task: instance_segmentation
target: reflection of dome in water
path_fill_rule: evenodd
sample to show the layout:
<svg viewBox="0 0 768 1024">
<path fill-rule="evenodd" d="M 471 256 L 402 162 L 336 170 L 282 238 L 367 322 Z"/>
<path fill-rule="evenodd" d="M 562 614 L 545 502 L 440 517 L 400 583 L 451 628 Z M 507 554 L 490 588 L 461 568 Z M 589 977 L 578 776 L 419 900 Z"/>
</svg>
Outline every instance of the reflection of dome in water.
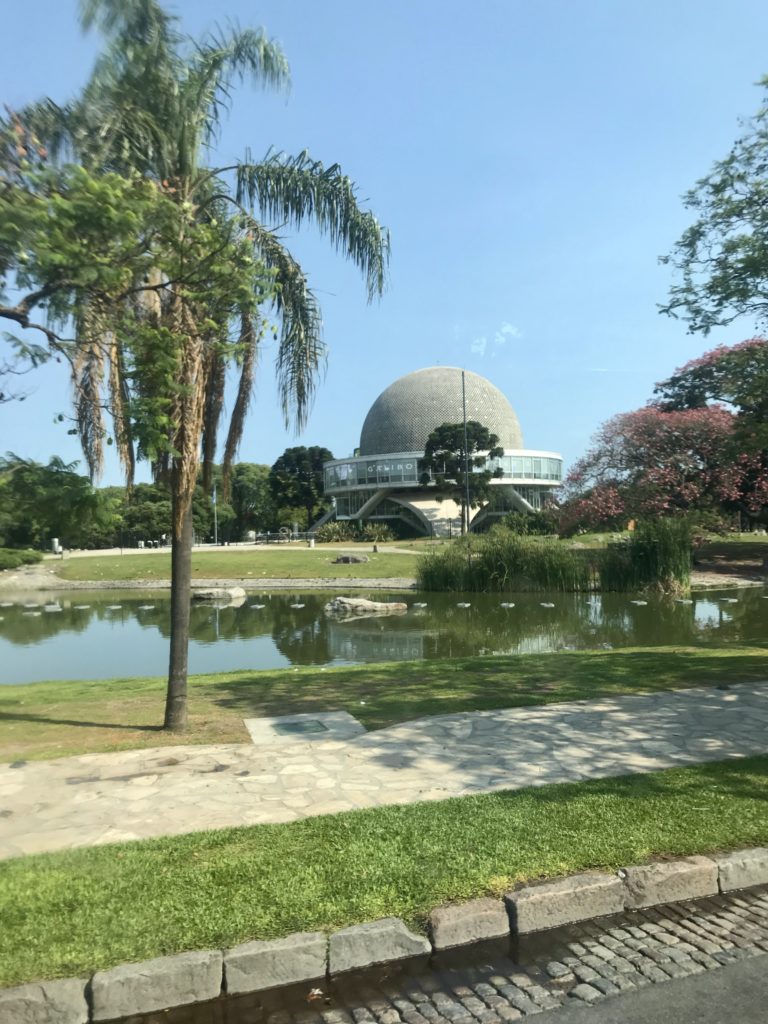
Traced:
<svg viewBox="0 0 768 1024">
<path fill-rule="evenodd" d="M 429 435 L 443 423 L 459 423 L 463 421 L 462 370 L 454 367 L 432 367 L 414 372 L 400 378 L 383 391 L 372 405 L 362 427 L 359 454 L 366 456 L 394 453 L 423 452 Z M 508 450 L 523 449 L 523 441 L 520 426 L 514 410 L 502 392 L 486 379 L 469 371 L 465 371 L 467 420 L 476 420 L 499 437 L 500 446 Z"/>
</svg>

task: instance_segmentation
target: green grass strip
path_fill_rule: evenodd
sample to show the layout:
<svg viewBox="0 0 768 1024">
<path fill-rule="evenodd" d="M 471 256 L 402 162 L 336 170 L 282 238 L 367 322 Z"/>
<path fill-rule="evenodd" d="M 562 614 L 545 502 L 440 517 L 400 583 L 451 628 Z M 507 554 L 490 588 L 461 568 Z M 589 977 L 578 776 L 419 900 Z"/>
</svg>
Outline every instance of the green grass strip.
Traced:
<svg viewBox="0 0 768 1024">
<path fill-rule="evenodd" d="M 642 862 L 655 855 L 684 855 L 768 843 L 768 756 L 659 772 L 310 818 L 289 824 L 232 829 L 16 859 L 0 863 L 0 984 L 8 985 L 42 977 L 66 976 L 188 949 L 223 947 L 253 938 L 268 939 L 303 930 L 333 929 L 393 914 L 417 925 L 435 904 L 503 892 L 517 881 Z"/>
<path fill-rule="evenodd" d="M 663 691 L 682 687 L 723 685 L 768 680 L 768 659 L 764 647 L 630 648 L 608 651 L 573 651 L 542 655 L 500 656 L 385 663 L 336 668 L 252 671 L 190 677 L 190 731 L 182 736 L 161 731 L 166 681 L 160 678 L 52 682 L 0 687 L 0 760 L 9 761 L 183 743 L 250 742 L 242 721 L 244 717 L 346 710 L 372 730 L 425 716 L 538 705 L 626 694 Z"/>
<path fill-rule="evenodd" d="M 410 553 L 372 552 L 372 545 L 366 545 L 363 551 L 369 561 L 355 564 L 334 564 L 334 559 L 348 552 L 331 547 L 319 547 L 313 550 L 276 546 L 270 550 L 239 548 L 235 551 L 194 552 L 192 558 L 192 579 L 234 579 L 250 581 L 255 585 L 262 579 L 342 578 L 356 579 L 414 577 L 417 555 Z M 151 581 L 170 580 L 171 558 L 168 552 L 149 553 L 78 557 L 46 563 L 60 578 L 75 581 L 105 582 L 147 580 Z"/>
</svg>

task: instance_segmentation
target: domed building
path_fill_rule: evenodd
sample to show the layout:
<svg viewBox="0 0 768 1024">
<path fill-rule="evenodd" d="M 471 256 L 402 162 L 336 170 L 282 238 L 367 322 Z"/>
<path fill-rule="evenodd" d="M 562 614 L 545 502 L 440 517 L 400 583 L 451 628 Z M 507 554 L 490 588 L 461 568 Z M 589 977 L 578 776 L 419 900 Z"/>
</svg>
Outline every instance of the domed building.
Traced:
<svg viewBox="0 0 768 1024">
<path fill-rule="evenodd" d="M 451 499 L 440 500 L 419 482 L 425 470 L 422 464 L 429 434 L 444 423 L 462 423 L 466 407 L 466 420 L 478 422 L 498 436 L 504 455 L 486 460 L 486 468 L 502 473 L 492 480 L 492 500 L 470 512 L 472 530 L 485 527 L 511 510 L 532 511 L 539 509 L 546 495 L 562 483 L 562 458 L 558 453 L 525 449 L 518 419 L 506 396 L 485 377 L 453 367 L 430 367 L 402 376 L 383 391 L 372 405 L 362 426 L 360 446 L 353 457 L 324 463 L 325 494 L 335 500 L 335 516 L 339 520 L 401 521 L 420 534 L 443 536 L 460 528 L 461 507 Z"/>
</svg>

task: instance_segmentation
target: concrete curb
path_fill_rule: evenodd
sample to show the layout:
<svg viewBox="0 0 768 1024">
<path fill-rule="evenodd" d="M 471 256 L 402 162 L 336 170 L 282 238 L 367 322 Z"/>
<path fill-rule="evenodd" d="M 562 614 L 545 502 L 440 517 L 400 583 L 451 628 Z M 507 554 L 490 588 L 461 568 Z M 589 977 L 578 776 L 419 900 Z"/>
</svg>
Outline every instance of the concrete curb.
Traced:
<svg viewBox="0 0 768 1024">
<path fill-rule="evenodd" d="M 274 941 L 255 941 L 227 950 L 192 951 L 94 973 L 89 979 L 62 979 L 29 983 L 0 991 L 0 1024 L 47 1024 L 53 1008 L 62 1024 L 88 1024 L 154 1011 L 162 1011 L 224 996 L 269 990 L 291 984 L 316 982 L 337 977 L 345 972 L 416 957 L 489 939 L 520 936 L 637 908 L 686 901 L 768 883 L 768 848 L 752 848 L 708 857 L 698 856 L 623 868 L 616 874 L 589 872 L 519 888 L 500 899 L 484 898 L 433 909 L 428 918 L 429 939 L 411 932 L 399 918 L 387 918 L 344 929 L 327 936 L 322 933 L 298 933 Z"/>
</svg>

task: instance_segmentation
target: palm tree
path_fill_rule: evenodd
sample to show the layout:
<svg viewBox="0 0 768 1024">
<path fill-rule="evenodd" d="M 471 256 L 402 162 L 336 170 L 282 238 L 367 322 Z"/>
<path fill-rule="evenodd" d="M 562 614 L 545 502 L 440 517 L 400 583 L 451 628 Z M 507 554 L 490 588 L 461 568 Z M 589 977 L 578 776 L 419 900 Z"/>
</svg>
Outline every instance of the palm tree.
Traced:
<svg viewBox="0 0 768 1024">
<path fill-rule="evenodd" d="M 92 172 L 147 177 L 182 210 L 195 227 L 240 253 L 244 243 L 267 274 L 254 275 L 254 294 L 221 302 L 222 288 L 208 287 L 207 274 L 226 287 L 212 254 L 199 249 L 189 258 L 190 239 L 183 233 L 178 240 L 177 279 L 165 271 L 147 275 L 120 316 L 136 336 L 146 327 L 179 340 L 170 364 L 159 368 L 154 342 L 131 348 L 114 325 L 113 311 L 87 304 L 78 320 L 73 373 L 77 427 L 92 476 L 100 472 L 105 435 L 104 408 L 112 415 L 114 437 L 130 486 L 137 458 L 149 458 L 155 478 L 169 483 L 173 508 L 170 664 L 164 727 L 177 730 L 186 728 L 186 691 L 192 537 L 191 501 L 201 462 L 205 483 L 209 482 L 222 414 L 227 366 L 235 362 L 240 376 L 224 446 L 223 465 L 226 479 L 240 440 L 250 402 L 260 340 L 266 327 L 258 308 L 270 296 L 280 331 L 276 365 L 278 387 L 286 425 L 304 426 L 324 357 L 320 310 L 303 271 L 270 224 L 301 226 L 312 221 L 335 249 L 358 266 L 365 279 L 369 301 L 384 291 L 389 251 L 389 235 L 372 214 L 359 206 L 354 185 L 335 164 L 327 168 L 304 152 L 293 158 L 271 152 L 259 162 L 246 153 L 243 160 L 226 167 L 211 166 L 207 160 L 236 83 L 248 77 L 265 86 L 283 88 L 289 80 L 288 64 L 279 46 L 254 29 L 232 30 L 193 40 L 181 34 L 175 20 L 154 0 L 81 0 L 82 25 L 100 30 L 106 44 L 80 97 L 63 107 L 46 100 L 23 111 L 24 120 L 58 160 L 76 160 Z M 141 427 L 148 405 L 163 416 Z M 184 268 L 195 266 L 192 285 Z"/>
</svg>

